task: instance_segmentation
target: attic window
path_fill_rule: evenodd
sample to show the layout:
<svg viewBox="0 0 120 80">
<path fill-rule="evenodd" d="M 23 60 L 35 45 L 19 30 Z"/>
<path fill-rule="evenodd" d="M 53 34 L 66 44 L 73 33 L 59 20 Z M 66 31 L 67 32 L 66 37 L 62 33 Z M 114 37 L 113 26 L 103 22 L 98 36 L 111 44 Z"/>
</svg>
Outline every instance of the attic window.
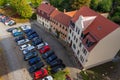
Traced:
<svg viewBox="0 0 120 80">
<path fill-rule="evenodd" d="M 97 29 L 100 30 L 103 28 L 100 26 L 98 26 Z"/>
</svg>

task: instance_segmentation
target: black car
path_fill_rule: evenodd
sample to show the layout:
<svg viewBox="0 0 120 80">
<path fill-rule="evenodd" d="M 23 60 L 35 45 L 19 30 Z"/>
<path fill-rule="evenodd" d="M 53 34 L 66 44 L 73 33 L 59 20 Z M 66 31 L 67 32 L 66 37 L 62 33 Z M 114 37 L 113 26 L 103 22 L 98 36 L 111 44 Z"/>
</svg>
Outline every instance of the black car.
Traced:
<svg viewBox="0 0 120 80">
<path fill-rule="evenodd" d="M 61 65 L 58 65 L 54 67 L 51 69 L 51 73 L 55 73 L 59 71 L 59 70 L 63 70 L 65 67 L 65 65 L 63 64 L 59 64 Z"/>
<path fill-rule="evenodd" d="M 24 60 L 28 60 L 39 55 L 38 54 L 35 50 L 34 52 L 31 52 L 24 55 Z"/>
<path fill-rule="evenodd" d="M 15 29 L 18 29 L 13 27 L 8 29 L 7 28 L 7 32 L 11 32 Z"/>
<path fill-rule="evenodd" d="M 37 38 L 36 40 L 32 40 L 32 44 L 35 46 L 43 42 L 42 38 Z"/>
<path fill-rule="evenodd" d="M 28 62 L 30 66 L 37 63 L 41 61 L 40 57 L 33 57 L 35 58 L 31 58 Z"/>
<path fill-rule="evenodd" d="M 58 65 L 63 64 L 63 61 L 61 59 L 57 59 L 49 63 L 50 67 L 54 67 Z"/>
<path fill-rule="evenodd" d="M 36 64 L 31 66 L 29 69 L 29 72 L 32 73 L 40 69 L 44 66 L 44 63 L 42 62 L 40 62 Z"/>
<path fill-rule="evenodd" d="M 46 59 L 46 61 L 48 64 L 54 60 L 57 59 L 57 56 L 54 54 L 50 56 Z"/>
<path fill-rule="evenodd" d="M 36 33 L 34 30 L 32 30 L 27 33 L 27 37 L 28 37 L 33 34 Z"/>
<path fill-rule="evenodd" d="M 54 51 L 52 50 L 47 51 L 46 53 L 42 54 L 42 58 L 45 59 L 54 54 Z"/>
<path fill-rule="evenodd" d="M 25 36 L 21 35 L 23 36 L 18 36 L 20 37 L 15 38 L 15 42 L 19 41 L 20 40 L 25 39 Z"/>
</svg>

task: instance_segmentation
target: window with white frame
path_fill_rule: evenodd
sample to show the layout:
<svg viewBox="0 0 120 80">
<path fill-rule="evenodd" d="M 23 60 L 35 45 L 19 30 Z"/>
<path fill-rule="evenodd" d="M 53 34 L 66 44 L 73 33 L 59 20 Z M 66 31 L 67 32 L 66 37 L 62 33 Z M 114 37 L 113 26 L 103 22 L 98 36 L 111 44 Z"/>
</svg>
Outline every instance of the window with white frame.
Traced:
<svg viewBox="0 0 120 80">
<path fill-rule="evenodd" d="M 82 55 L 80 55 L 80 59 L 83 64 L 84 60 L 84 59 Z"/>
<path fill-rule="evenodd" d="M 85 56 L 87 53 L 87 52 L 85 48 L 82 49 L 82 50 Z"/>
</svg>

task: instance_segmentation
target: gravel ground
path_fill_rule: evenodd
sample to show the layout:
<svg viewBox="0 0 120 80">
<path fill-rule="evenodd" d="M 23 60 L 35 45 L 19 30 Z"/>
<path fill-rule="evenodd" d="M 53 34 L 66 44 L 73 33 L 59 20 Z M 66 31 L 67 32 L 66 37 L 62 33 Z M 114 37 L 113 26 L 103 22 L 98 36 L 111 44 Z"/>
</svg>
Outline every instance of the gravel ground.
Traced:
<svg viewBox="0 0 120 80">
<path fill-rule="evenodd" d="M 3 74 L 0 75 L 3 76 L 9 76 L 6 78 L 9 78 L 4 80 L 32 80 L 32 78 L 30 74 L 29 74 L 27 69 L 28 67 L 27 63 L 23 60 L 23 56 L 16 44 L 15 45 L 14 39 L 10 34 L 6 32 L 6 29 L 10 27 L 6 26 L 4 26 L 1 22 L 0 24 L 1 28 L 0 30 L 0 34 L 1 42 L 0 42 L 2 46 L 4 53 L 5 58 L 7 63 L 5 64 L 7 64 L 6 69 L 7 67 L 7 72 Z M 17 24 L 19 25 L 15 25 L 18 26 L 22 24 Z"/>
</svg>

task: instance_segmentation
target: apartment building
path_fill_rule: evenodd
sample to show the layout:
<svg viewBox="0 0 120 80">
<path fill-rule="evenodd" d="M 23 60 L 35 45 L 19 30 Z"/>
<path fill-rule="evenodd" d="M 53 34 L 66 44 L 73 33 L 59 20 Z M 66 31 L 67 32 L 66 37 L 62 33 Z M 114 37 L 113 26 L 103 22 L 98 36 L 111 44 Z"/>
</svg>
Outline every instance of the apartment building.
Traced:
<svg viewBox="0 0 120 80">
<path fill-rule="evenodd" d="M 81 68 L 86 69 L 91 68 L 98 65 L 111 61 L 115 56 L 119 50 L 120 48 L 120 38 L 119 33 L 120 35 L 120 29 L 119 25 L 116 24 L 102 16 L 89 8 L 85 6 L 81 8 L 80 8 L 72 19 L 71 19 L 68 31 L 68 35 L 67 40 L 69 44 L 74 52 L 74 54 L 81 66 Z"/>
<path fill-rule="evenodd" d="M 57 10 L 55 10 L 51 13 L 50 18 L 51 31 L 54 33 L 56 33 L 54 34 L 63 40 L 66 41 L 67 39 L 67 35 L 68 31 L 69 23 L 71 19 L 71 17 L 65 14 L 64 13 Z"/>
<path fill-rule="evenodd" d="M 54 7 L 48 3 L 42 3 L 37 9 L 37 21 L 45 27 L 45 28 L 50 29 L 50 15 L 55 9 L 55 7 Z"/>
</svg>

